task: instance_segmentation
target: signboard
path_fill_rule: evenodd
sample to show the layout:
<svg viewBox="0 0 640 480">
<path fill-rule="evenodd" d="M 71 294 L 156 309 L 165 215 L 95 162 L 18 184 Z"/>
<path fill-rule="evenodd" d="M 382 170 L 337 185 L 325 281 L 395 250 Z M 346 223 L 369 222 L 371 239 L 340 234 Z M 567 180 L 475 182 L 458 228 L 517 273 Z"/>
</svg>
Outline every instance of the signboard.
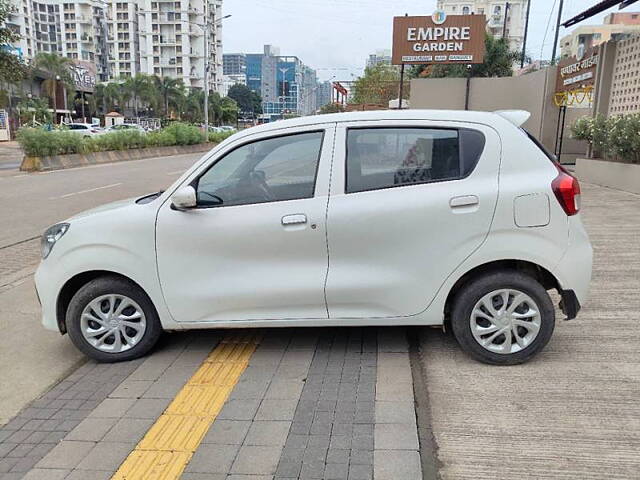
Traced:
<svg viewBox="0 0 640 480">
<path fill-rule="evenodd" d="M 74 61 L 69 67 L 77 91 L 92 92 L 94 91 L 96 83 L 96 67 L 94 63 L 86 61 Z"/>
<path fill-rule="evenodd" d="M 484 59 L 485 43 L 485 30 L 486 20 L 484 15 L 446 15 L 444 11 L 437 11 L 431 16 L 408 16 L 394 17 L 392 63 L 396 65 L 407 64 L 475 64 L 482 63 Z"/>
<path fill-rule="evenodd" d="M 599 56 L 595 47 L 588 50 L 580 49 L 578 55 L 561 60 L 558 65 L 558 72 L 555 93 L 569 92 L 590 87 L 594 87 Z"/>
</svg>

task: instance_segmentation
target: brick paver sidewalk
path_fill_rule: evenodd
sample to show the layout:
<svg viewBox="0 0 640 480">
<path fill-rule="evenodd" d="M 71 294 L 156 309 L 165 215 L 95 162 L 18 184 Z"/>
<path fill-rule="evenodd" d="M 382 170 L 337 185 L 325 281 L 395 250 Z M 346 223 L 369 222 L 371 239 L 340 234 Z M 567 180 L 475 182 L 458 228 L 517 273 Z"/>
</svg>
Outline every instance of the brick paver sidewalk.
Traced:
<svg viewBox="0 0 640 480">
<path fill-rule="evenodd" d="M 295 479 L 396 480 L 421 478 L 420 462 L 408 349 L 404 329 L 275 329 L 267 331 L 207 432 L 185 456 L 189 460 L 167 478 L 198 479 Z M 0 430 L 0 479 L 105 479 L 113 477 L 133 450 L 141 448 L 142 440 L 222 338 L 224 332 L 193 332 L 168 337 L 164 346 L 148 358 L 132 362 L 107 365 L 88 364 L 48 392 Z M 126 478 L 158 478 L 157 473 L 137 471 Z"/>
</svg>

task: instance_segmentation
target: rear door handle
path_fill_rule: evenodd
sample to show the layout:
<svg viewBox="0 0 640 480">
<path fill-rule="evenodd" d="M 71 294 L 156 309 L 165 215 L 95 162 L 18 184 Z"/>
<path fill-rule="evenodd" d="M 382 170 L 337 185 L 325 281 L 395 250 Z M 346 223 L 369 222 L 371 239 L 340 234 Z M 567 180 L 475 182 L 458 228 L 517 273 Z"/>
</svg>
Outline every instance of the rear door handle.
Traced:
<svg viewBox="0 0 640 480">
<path fill-rule="evenodd" d="M 460 196 L 454 197 L 450 199 L 450 207 L 452 208 L 470 206 L 479 205 L 479 198 L 474 195 L 468 195 L 466 196 Z"/>
<path fill-rule="evenodd" d="M 281 222 L 283 226 L 294 225 L 299 224 L 303 224 L 307 223 L 307 218 L 305 214 L 293 214 L 291 215 L 286 215 L 282 217 Z"/>
</svg>

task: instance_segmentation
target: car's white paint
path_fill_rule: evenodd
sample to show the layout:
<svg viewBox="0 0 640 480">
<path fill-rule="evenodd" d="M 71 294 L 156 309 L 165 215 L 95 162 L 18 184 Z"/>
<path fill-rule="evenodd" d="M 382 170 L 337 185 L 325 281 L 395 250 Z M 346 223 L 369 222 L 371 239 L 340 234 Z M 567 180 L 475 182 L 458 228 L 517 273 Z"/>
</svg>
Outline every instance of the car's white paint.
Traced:
<svg viewBox="0 0 640 480">
<path fill-rule="evenodd" d="M 591 248 L 579 215 L 567 217 L 555 198 L 550 186 L 558 171 L 516 126 L 525 115 L 480 112 L 407 110 L 341 114 L 299 118 L 256 127 L 234 134 L 206 155 L 155 200 L 145 205 L 129 200 L 71 217 L 69 232 L 60 239 L 36 273 L 36 282 L 43 308 L 43 324 L 57 330 L 56 307 L 59 292 L 68 280 L 84 272 L 98 270 L 119 273 L 138 283 L 154 302 L 164 329 L 299 325 L 441 325 L 447 296 L 457 280 L 473 268 L 495 260 L 511 259 L 529 261 L 551 271 L 563 289 L 573 289 L 582 305 L 586 300 L 591 271 Z M 482 130 L 487 138 L 485 150 L 475 170 L 467 179 L 344 195 L 344 137 L 347 124 L 464 126 Z M 314 198 L 309 199 L 187 211 L 171 210 L 171 197 L 223 155 L 245 142 L 295 132 L 320 129 L 326 130 Z M 519 228 L 514 221 L 514 201 L 524 195 L 547 195 L 550 200 L 548 224 L 533 228 Z M 282 225 L 282 216 L 306 214 L 307 224 Z M 468 200 L 477 197 L 477 205 Z"/>
</svg>

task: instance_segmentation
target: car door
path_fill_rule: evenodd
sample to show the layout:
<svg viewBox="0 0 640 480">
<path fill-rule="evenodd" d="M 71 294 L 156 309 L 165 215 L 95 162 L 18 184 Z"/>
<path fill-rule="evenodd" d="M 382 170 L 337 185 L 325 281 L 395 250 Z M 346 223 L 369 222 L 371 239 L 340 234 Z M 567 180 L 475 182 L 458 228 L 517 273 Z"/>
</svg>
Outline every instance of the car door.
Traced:
<svg viewBox="0 0 640 480">
<path fill-rule="evenodd" d="M 499 135 L 492 129 L 482 125 L 450 122 L 404 121 L 339 123 L 336 134 L 336 146 L 328 214 L 329 269 L 326 287 L 326 295 L 330 318 L 362 318 L 412 316 L 425 310 L 448 275 L 482 243 L 489 231 L 497 200 L 500 153 Z"/>
<path fill-rule="evenodd" d="M 181 322 L 209 322 L 327 318 L 324 290 L 327 268 L 326 219 L 330 167 L 335 129 L 332 124 L 259 135 L 236 141 L 207 166 L 185 182 L 196 188 L 198 208 L 186 211 L 176 211 L 168 200 L 159 210 L 157 221 L 157 258 L 159 277 L 168 307 L 175 320 Z"/>
</svg>

